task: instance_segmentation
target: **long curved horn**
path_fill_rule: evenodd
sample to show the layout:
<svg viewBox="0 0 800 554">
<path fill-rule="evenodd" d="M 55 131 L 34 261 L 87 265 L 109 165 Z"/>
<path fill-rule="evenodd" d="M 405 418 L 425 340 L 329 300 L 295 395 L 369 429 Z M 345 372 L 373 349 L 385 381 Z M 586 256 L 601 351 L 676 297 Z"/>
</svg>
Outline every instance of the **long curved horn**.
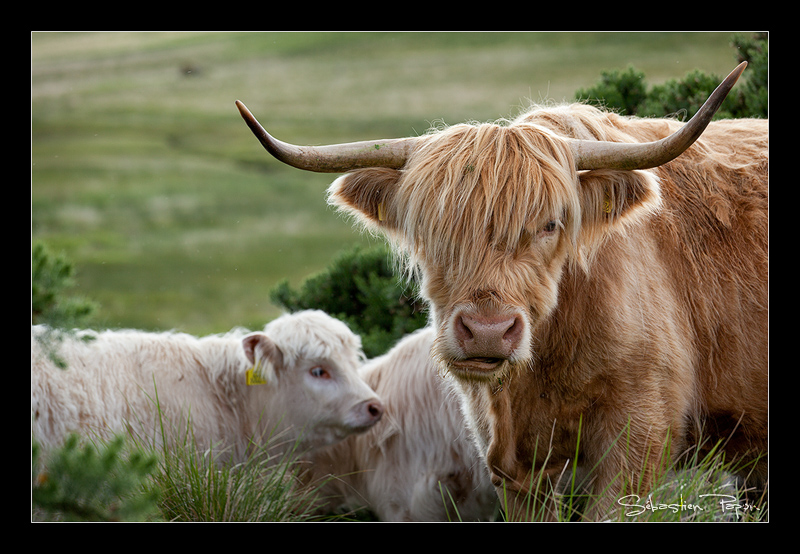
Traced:
<svg viewBox="0 0 800 554">
<path fill-rule="evenodd" d="M 385 140 L 365 141 L 323 146 L 296 146 L 275 139 L 264 129 L 243 103 L 237 100 L 236 105 L 245 121 L 267 151 L 280 161 L 300 169 L 317 172 L 342 172 L 365 167 L 378 167 L 401 168 L 417 142 L 414 137 Z"/>
<path fill-rule="evenodd" d="M 690 147 L 703 132 L 747 65 L 743 61 L 714 91 L 696 114 L 679 131 L 661 140 L 648 143 L 620 143 L 597 141 L 570 140 L 577 170 L 602 169 L 644 169 L 662 165 L 674 159 Z M 237 100 L 236 105 L 245 121 L 267 151 L 279 160 L 296 168 L 317 172 L 342 172 L 365 167 L 378 167 L 401 168 L 414 148 L 419 139 L 413 137 L 371 141 L 364 141 L 322 146 L 296 146 L 275 139 L 260 124 L 243 103 Z"/>
<path fill-rule="evenodd" d="M 748 64 L 742 61 L 714 91 L 695 115 L 677 132 L 661 140 L 647 143 L 621 143 L 575 140 L 570 141 L 577 169 L 581 170 L 598 169 L 643 169 L 655 167 L 673 160 L 691 146 L 696 139 L 700 136 Z"/>
</svg>

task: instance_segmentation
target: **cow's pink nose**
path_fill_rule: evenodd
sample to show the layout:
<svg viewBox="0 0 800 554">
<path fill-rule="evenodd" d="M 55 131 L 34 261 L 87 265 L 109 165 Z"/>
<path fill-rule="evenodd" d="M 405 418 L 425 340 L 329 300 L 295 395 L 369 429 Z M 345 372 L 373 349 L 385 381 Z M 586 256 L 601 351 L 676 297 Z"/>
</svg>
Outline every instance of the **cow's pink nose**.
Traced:
<svg viewBox="0 0 800 554">
<path fill-rule="evenodd" d="M 520 345 L 524 330 L 524 323 L 522 317 L 518 315 L 493 315 L 489 316 L 467 313 L 463 313 L 455 318 L 455 334 L 464 356 L 468 358 L 479 357 L 508 359 Z"/>
</svg>

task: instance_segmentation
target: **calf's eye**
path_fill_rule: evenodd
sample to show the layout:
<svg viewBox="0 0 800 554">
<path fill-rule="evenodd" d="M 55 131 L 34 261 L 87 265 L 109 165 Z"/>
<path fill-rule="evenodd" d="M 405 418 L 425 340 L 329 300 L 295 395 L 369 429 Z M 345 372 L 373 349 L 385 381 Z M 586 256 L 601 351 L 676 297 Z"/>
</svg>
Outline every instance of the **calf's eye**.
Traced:
<svg viewBox="0 0 800 554">
<path fill-rule="evenodd" d="M 331 377 L 329 372 L 324 368 L 319 366 L 315 366 L 309 370 L 310 373 L 313 377 L 323 379 L 330 379 Z"/>
</svg>

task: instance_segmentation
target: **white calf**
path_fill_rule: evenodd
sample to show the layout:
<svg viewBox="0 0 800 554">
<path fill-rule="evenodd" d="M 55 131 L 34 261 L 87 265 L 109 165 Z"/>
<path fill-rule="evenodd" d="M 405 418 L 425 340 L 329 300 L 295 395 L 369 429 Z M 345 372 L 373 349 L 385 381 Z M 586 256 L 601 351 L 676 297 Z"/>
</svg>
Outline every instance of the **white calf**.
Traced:
<svg viewBox="0 0 800 554">
<path fill-rule="evenodd" d="M 497 497 L 484 464 L 479 457 L 461 412 L 459 400 L 449 382 L 439 374 L 429 355 L 435 332 L 431 329 L 424 329 L 404 338 L 388 354 L 370 361 L 360 371 L 361 376 L 380 396 L 385 408 L 383 421 L 366 433 L 351 437 L 333 446 L 317 450 L 307 457 L 308 465 L 307 484 L 326 483 L 320 487 L 321 511 L 348 510 L 367 506 L 381 521 L 471 521 L 492 519 L 497 505 Z"/>
<path fill-rule="evenodd" d="M 375 392 L 358 376 L 357 369 L 363 360 L 360 340 L 346 325 L 317 310 L 282 316 L 268 324 L 262 332 L 247 333 L 242 330 L 200 338 L 176 332 L 156 333 L 132 331 L 80 332 L 93 340 L 67 339 L 57 350 L 69 367 L 60 370 L 44 355 L 34 335 L 47 330 L 32 327 L 31 358 L 31 409 L 33 437 L 46 449 L 61 443 L 67 433 L 76 432 L 91 438 L 106 438 L 114 433 L 127 432 L 148 438 L 155 446 L 181 439 L 191 421 L 191 432 L 198 448 L 209 448 L 235 459 L 243 459 L 251 443 L 262 446 L 270 435 L 281 437 L 281 452 L 297 444 L 300 451 L 332 444 L 354 433 L 364 432 L 381 418 L 383 408 Z"/>
</svg>

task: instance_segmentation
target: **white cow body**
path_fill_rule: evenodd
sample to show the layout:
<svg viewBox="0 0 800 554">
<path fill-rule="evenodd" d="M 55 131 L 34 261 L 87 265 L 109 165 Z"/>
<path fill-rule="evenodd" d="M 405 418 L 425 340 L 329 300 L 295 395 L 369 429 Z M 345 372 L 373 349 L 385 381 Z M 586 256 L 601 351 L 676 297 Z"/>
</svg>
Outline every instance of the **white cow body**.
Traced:
<svg viewBox="0 0 800 554">
<path fill-rule="evenodd" d="M 333 446 L 315 451 L 310 457 L 309 482 L 335 475 L 319 491 L 325 503 L 321 510 L 368 508 L 382 521 L 449 521 L 490 520 L 495 513 L 497 498 L 485 465 L 479 457 L 461 413 L 460 402 L 447 379 L 439 374 L 429 354 L 434 334 L 433 329 L 424 329 L 405 338 L 386 355 L 370 361 L 360 371 L 361 376 L 380 395 L 385 408 L 383 421 L 366 433 L 351 437 Z"/>
<path fill-rule="evenodd" d="M 57 368 L 43 353 L 36 336 L 47 329 L 32 327 L 31 356 L 31 412 L 33 437 L 46 449 L 59 445 L 68 433 L 76 432 L 89 438 L 105 438 L 125 431 L 158 445 L 184 438 L 189 420 L 196 447 L 229 453 L 236 460 L 246 455 L 251 440 L 261 446 L 271 436 L 279 436 L 282 450 L 296 446 L 301 450 L 332 444 L 353 433 L 362 432 L 380 419 L 383 409 L 377 396 L 356 373 L 363 359 L 359 338 L 340 322 L 317 310 L 282 316 L 266 326 L 263 332 L 248 333 L 243 330 L 199 338 L 177 332 L 153 333 L 130 331 L 80 332 L 92 340 L 66 339 L 57 352 L 68 364 L 66 369 Z M 247 385 L 246 372 L 255 366 L 264 384 Z"/>
</svg>

